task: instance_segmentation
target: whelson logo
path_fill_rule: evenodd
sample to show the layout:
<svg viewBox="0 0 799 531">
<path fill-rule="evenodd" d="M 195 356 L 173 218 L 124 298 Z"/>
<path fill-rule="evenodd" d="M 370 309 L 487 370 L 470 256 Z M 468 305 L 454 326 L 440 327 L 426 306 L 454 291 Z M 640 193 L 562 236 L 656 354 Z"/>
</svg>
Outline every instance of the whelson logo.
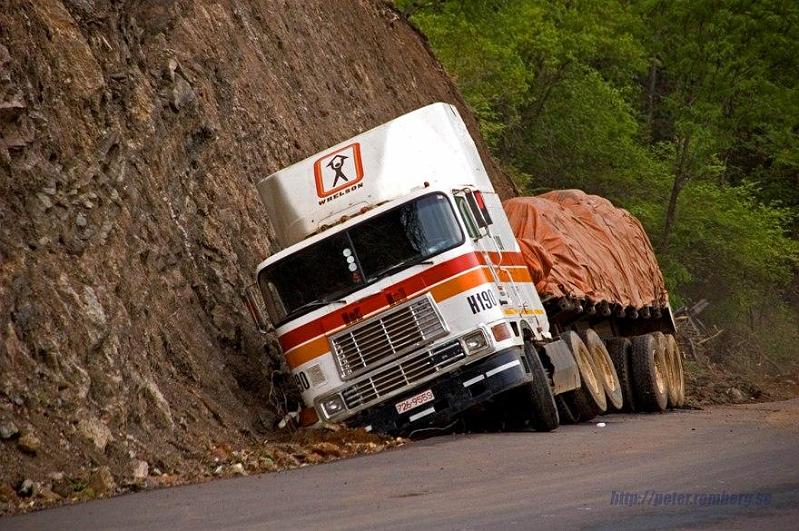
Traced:
<svg viewBox="0 0 799 531">
<path fill-rule="evenodd" d="M 363 183 L 359 183 L 354 185 L 339 192 L 337 192 L 332 195 L 328 196 L 323 199 L 318 200 L 318 205 L 323 205 L 344 195 L 363 187 Z"/>
<path fill-rule="evenodd" d="M 316 160 L 314 164 L 314 174 L 319 206 L 364 187 L 362 181 L 364 174 L 359 143 L 353 143 L 330 153 Z"/>
</svg>

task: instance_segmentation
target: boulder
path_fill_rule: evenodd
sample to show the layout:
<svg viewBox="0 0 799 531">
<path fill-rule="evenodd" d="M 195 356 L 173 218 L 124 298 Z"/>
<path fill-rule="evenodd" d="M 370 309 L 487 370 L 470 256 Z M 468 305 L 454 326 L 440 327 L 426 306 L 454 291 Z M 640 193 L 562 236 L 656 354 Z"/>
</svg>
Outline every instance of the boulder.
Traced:
<svg viewBox="0 0 799 531">
<path fill-rule="evenodd" d="M 23 452 L 30 455 L 36 455 L 41 447 L 41 443 L 39 439 L 31 432 L 26 432 L 18 439 L 17 444 L 19 449 Z"/>
<path fill-rule="evenodd" d="M 0 439 L 5 440 L 11 439 L 19 436 L 19 431 L 16 425 L 11 421 L 6 422 L 0 422 Z"/>
<path fill-rule="evenodd" d="M 92 489 L 96 495 L 103 495 L 112 493 L 116 488 L 116 482 L 108 466 L 101 466 L 93 472 L 90 478 L 89 477 L 88 488 Z"/>
</svg>

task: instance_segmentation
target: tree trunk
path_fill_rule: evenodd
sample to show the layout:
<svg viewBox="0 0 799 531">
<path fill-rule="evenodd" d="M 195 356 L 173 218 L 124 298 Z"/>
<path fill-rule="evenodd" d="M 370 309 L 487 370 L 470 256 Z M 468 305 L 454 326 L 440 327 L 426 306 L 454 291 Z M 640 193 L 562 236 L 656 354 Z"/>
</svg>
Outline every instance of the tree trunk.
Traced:
<svg viewBox="0 0 799 531">
<path fill-rule="evenodd" d="M 675 177 L 670 196 L 665 218 L 663 233 L 659 247 L 659 252 L 664 253 L 668 251 L 671 237 L 676 218 L 676 211 L 679 194 L 690 179 L 691 175 L 687 167 L 687 161 L 690 137 L 686 136 L 679 142 L 678 162 L 675 171 Z"/>
</svg>

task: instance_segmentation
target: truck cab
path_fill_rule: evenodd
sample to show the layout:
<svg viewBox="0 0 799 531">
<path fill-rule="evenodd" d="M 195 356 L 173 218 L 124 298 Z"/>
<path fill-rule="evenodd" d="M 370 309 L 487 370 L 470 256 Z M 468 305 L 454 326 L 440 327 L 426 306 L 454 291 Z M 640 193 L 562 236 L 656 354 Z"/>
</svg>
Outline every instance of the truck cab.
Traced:
<svg viewBox="0 0 799 531">
<path fill-rule="evenodd" d="M 504 212 L 466 127 L 453 106 L 438 102 L 405 115 L 262 179 L 257 185 L 281 250 L 258 265 L 255 284 L 306 406 L 313 409 L 322 422 L 340 422 L 388 433 L 406 434 L 426 427 L 446 425 L 471 407 L 490 401 L 510 390 L 534 383 L 566 389 L 580 385 L 576 370 L 566 348 L 553 344 L 548 319 Z M 532 345 L 542 348 L 544 372 L 536 375 L 530 356 Z"/>
</svg>

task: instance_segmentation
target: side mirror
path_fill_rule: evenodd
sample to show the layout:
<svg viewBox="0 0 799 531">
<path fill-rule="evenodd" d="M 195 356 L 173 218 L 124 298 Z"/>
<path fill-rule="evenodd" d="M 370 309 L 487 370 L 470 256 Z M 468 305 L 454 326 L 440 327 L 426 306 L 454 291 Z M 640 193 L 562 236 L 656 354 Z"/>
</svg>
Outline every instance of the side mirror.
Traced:
<svg viewBox="0 0 799 531">
<path fill-rule="evenodd" d="M 246 287 L 241 295 L 244 302 L 256 327 L 260 333 L 268 333 L 268 320 L 265 305 L 261 294 L 257 284 L 253 283 Z"/>
<path fill-rule="evenodd" d="M 468 190 L 465 195 L 471 211 L 475 220 L 480 228 L 486 228 L 493 222 L 490 216 L 482 194 L 480 191 L 476 191 Z"/>
</svg>

